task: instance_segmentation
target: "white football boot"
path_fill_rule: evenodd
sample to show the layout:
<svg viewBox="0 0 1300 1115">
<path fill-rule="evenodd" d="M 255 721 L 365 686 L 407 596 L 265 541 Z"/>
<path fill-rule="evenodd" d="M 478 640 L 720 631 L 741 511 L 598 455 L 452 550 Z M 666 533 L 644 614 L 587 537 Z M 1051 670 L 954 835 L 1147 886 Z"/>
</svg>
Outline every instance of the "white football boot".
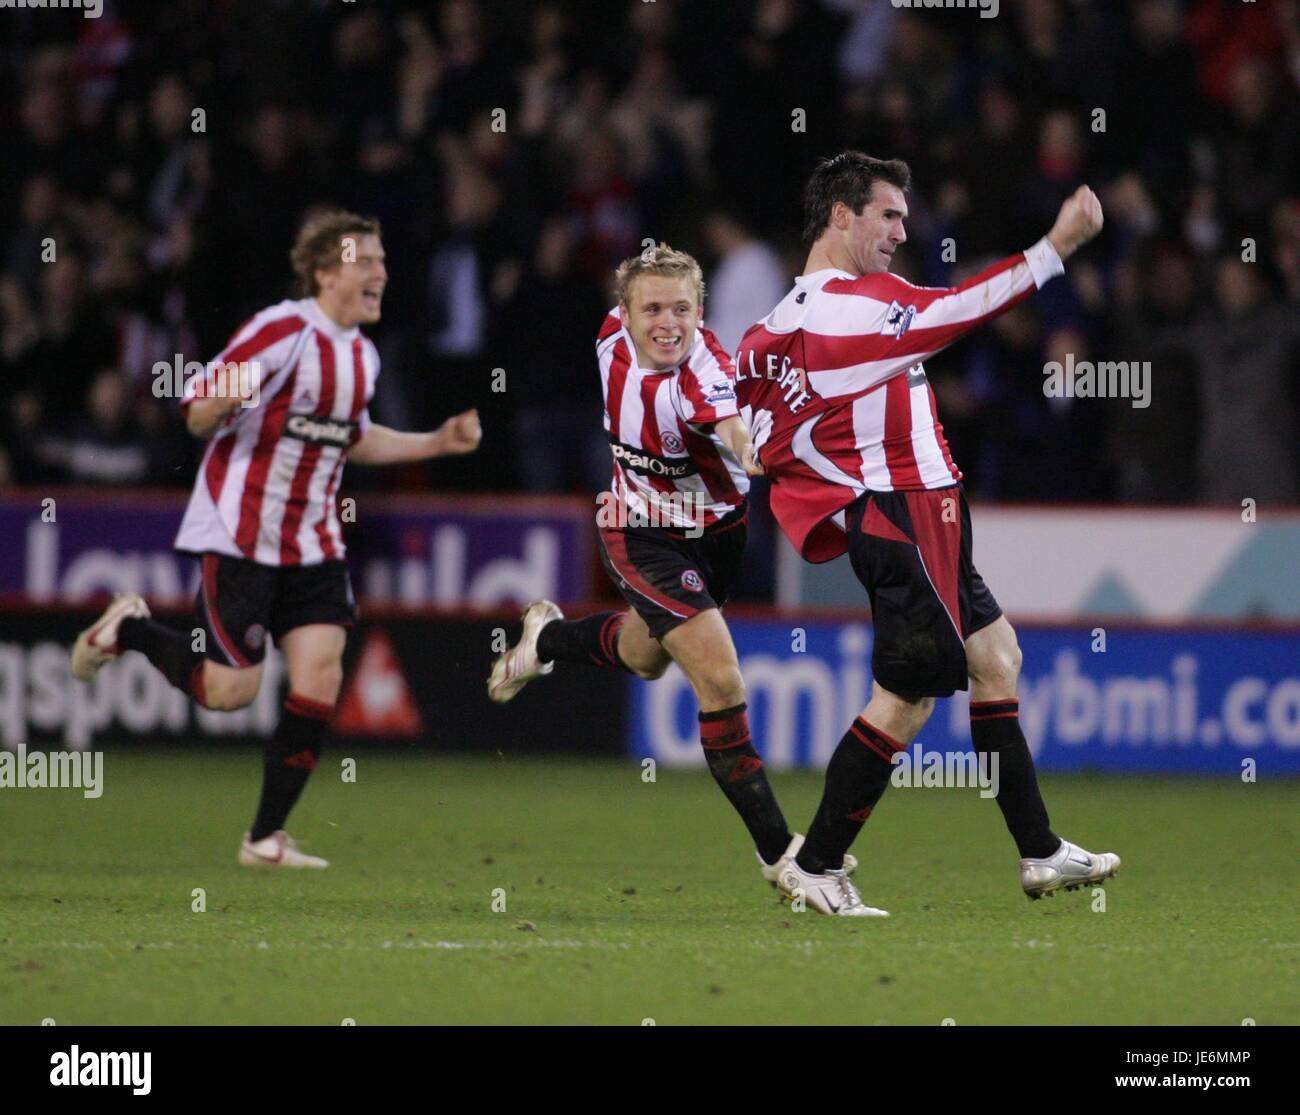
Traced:
<svg viewBox="0 0 1300 1115">
<path fill-rule="evenodd" d="M 795 833 L 787 849 L 777 861 L 770 865 L 765 862 L 756 850 L 755 854 L 763 877 L 773 888 L 777 888 L 780 874 L 785 864 L 796 857 L 804 842 L 805 837 L 801 834 Z M 852 854 L 845 853 L 843 859 L 843 868 L 846 874 L 852 875 L 858 867 L 858 861 Z"/>
<path fill-rule="evenodd" d="M 1100 883 L 1116 874 L 1121 864 L 1120 857 L 1114 853 L 1091 853 L 1063 839 L 1061 846 L 1052 856 L 1044 858 L 1023 858 L 1020 862 L 1020 876 L 1022 889 L 1030 900 L 1036 900 L 1046 895 L 1052 895 L 1059 889 L 1070 891 L 1086 886 Z"/>
<path fill-rule="evenodd" d="M 488 696 L 496 703 L 509 702 L 530 680 L 551 674 L 555 662 L 542 663 L 537 657 L 537 640 L 541 630 L 547 623 L 564 618 L 561 610 L 548 599 L 529 604 L 522 614 L 523 630 L 519 642 L 501 654 L 494 663 L 488 682 Z"/>
<path fill-rule="evenodd" d="M 322 858 L 305 854 L 299 848 L 296 841 L 283 830 L 277 830 L 271 835 L 256 842 L 250 842 L 249 833 L 244 834 L 237 862 L 243 866 L 322 869 L 329 866 L 328 861 Z"/>
<path fill-rule="evenodd" d="M 137 593 L 124 593 L 117 596 L 94 624 L 80 633 L 71 651 L 71 673 L 78 680 L 91 681 L 101 666 L 111 659 L 119 656 L 121 652 L 117 645 L 118 628 L 125 617 L 149 618 L 151 613 L 144 599 Z"/>
<path fill-rule="evenodd" d="M 794 902 L 801 897 L 805 906 L 825 915 L 860 917 L 889 917 L 888 911 L 865 905 L 845 869 L 827 871 L 819 875 L 805 872 L 792 857 L 786 863 L 779 876 L 778 887 L 783 901 Z"/>
</svg>

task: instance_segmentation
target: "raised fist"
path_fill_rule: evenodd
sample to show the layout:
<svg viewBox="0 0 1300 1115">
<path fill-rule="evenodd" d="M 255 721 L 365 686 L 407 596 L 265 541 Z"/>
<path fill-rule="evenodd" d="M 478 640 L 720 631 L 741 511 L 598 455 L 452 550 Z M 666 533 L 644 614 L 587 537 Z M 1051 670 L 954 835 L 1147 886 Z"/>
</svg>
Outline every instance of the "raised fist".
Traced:
<svg viewBox="0 0 1300 1115">
<path fill-rule="evenodd" d="M 1103 226 L 1103 215 L 1100 201 L 1090 187 L 1085 185 L 1078 188 L 1062 205 L 1055 223 L 1047 238 L 1063 260 L 1098 234 Z"/>
</svg>

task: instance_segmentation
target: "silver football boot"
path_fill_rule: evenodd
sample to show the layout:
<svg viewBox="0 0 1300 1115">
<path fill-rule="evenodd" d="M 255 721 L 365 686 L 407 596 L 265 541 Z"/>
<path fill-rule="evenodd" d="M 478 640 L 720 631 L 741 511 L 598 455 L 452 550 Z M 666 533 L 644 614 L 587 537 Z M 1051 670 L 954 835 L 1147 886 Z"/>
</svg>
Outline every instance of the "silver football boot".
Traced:
<svg viewBox="0 0 1300 1115">
<path fill-rule="evenodd" d="M 1036 900 L 1046 895 L 1051 895 L 1060 889 L 1070 891 L 1086 886 L 1098 884 L 1116 874 L 1121 864 L 1120 857 L 1114 853 L 1092 853 L 1063 839 L 1060 847 L 1052 856 L 1044 858 L 1025 858 L 1020 861 L 1020 876 L 1022 889 L 1030 900 Z"/>
<path fill-rule="evenodd" d="M 781 872 L 777 886 L 783 901 L 788 901 L 798 910 L 797 904 L 802 898 L 802 908 L 810 908 L 820 913 L 832 916 L 867 917 L 889 917 L 888 911 L 867 906 L 844 869 L 828 870 L 821 875 L 805 872 L 794 859 L 789 859 Z"/>
<path fill-rule="evenodd" d="M 801 834 L 795 832 L 784 854 L 775 863 L 768 865 L 756 850 L 755 854 L 763 877 L 773 888 L 777 888 L 780 874 L 785 865 L 796 857 L 806 838 Z M 852 875 L 859 865 L 856 857 L 846 852 L 843 857 L 843 868 L 846 874 Z"/>
</svg>

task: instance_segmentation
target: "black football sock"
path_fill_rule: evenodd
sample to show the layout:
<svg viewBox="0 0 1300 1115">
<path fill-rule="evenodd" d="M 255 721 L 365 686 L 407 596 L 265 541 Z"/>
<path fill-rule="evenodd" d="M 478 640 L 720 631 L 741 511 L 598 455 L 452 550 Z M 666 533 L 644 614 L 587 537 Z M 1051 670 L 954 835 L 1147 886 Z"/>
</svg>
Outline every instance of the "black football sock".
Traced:
<svg viewBox="0 0 1300 1115">
<path fill-rule="evenodd" d="M 250 832 L 250 840 L 255 842 L 282 828 L 319 758 L 322 739 L 335 706 L 290 693 L 285 702 L 280 719 L 265 752 L 264 779 L 259 807 Z"/>
<path fill-rule="evenodd" d="M 203 703 L 202 668 L 205 655 L 192 649 L 192 631 L 179 631 L 151 619 L 129 617 L 120 622 L 117 641 L 120 650 L 138 650 L 162 673 L 172 685 Z"/>
<path fill-rule="evenodd" d="M 544 626 L 539 633 L 537 643 L 538 658 L 543 662 L 554 661 L 582 662 L 602 666 L 614 666 L 628 669 L 617 655 L 618 636 L 627 613 L 611 611 L 592 615 L 576 620 L 554 620 Z"/>
<path fill-rule="evenodd" d="M 727 709 L 699 714 L 701 741 L 710 772 L 747 827 L 762 859 L 770 865 L 783 855 L 792 837 L 766 776 L 764 764 L 753 746 L 747 715 L 747 705 L 743 703 Z"/>
<path fill-rule="evenodd" d="M 992 774 L 990 755 L 996 755 L 997 802 L 1022 858 L 1043 858 L 1052 855 L 1060 847 L 1060 838 L 1051 831 L 1047 811 L 1038 787 L 1033 761 L 1018 721 L 1018 700 L 1014 698 L 1000 701 L 972 702 L 970 711 L 972 740 L 983 770 Z"/>
<path fill-rule="evenodd" d="M 907 748 L 860 717 L 855 720 L 838 745 L 827 767 L 824 794 L 796 861 L 800 869 L 815 874 L 843 867 L 843 857 L 888 786 L 893 767 L 892 756 Z"/>
</svg>

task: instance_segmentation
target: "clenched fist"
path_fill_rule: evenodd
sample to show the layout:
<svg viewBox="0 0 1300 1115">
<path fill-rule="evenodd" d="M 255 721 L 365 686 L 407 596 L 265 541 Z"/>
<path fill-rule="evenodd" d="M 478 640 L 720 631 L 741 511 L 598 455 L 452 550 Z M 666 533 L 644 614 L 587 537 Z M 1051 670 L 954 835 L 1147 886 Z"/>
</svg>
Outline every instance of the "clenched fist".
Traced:
<svg viewBox="0 0 1300 1115">
<path fill-rule="evenodd" d="M 1062 205 L 1055 223 L 1047 238 L 1063 261 L 1073 254 L 1077 249 L 1095 237 L 1103 226 L 1103 216 L 1101 204 L 1095 193 L 1086 185 L 1078 188 Z"/>
<path fill-rule="evenodd" d="M 439 446 L 442 455 L 458 455 L 473 452 L 478 446 L 482 437 L 481 423 L 476 409 L 471 409 L 447 419 L 438 430 Z"/>
</svg>

